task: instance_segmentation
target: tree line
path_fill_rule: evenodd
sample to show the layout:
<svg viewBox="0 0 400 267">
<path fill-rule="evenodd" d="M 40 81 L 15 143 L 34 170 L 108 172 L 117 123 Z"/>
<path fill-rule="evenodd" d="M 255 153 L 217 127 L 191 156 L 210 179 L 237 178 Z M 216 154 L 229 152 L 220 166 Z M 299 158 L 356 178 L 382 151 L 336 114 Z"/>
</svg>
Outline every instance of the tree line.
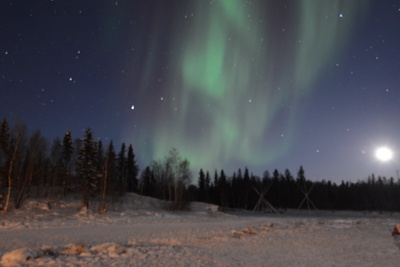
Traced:
<svg viewBox="0 0 400 267">
<path fill-rule="evenodd" d="M 80 194 L 82 207 L 86 209 L 96 200 L 99 212 L 107 211 L 109 203 L 125 193 L 137 191 L 138 183 L 137 177 L 139 171 L 132 145 L 126 146 L 124 142 L 117 154 L 111 140 L 105 150 L 102 141 L 96 141 L 90 128 L 85 130 L 84 137 L 73 140 L 71 132 L 66 132 L 62 140 L 56 138 L 50 146 L 39 130 L 29 134 L 27 127 L 19 122 L 11 129 L 5 117 L 0 126 L 0 210 L 6 213 L 11 205 L 16 209 L 20 208 L 27 198 L 48 198 L 48 206 L 65 196 Z"/>
<path fill-rule="evenodd" d="M 190 201 L 198 201 L 216 204 L 224 209 L 267 210 L 275 212 L 291 209 L 364 210 L 400 210 L 400 181 L 390 178 L 370 176 L 366 181 L 333 183 L 329 181 L 320 181 L 314 182 L 306 179 L 304 170 L 301 166 L 294 177 L 288 169 L 283 173 L 275 169 L 271 174 L 266 170 L 262 177 L 254 175 L 245 167 L 243 172 L 240 168 L 229 177 L 223 170 L 215 170 L 212 175 L 207 171 L 200 170 L 197 178 L 193 180 L 188 160 L 181 157 L 176 149 L 172 149 L 164 159 L 155 160 L 140 173 L 133 147 L 123 143 L 117 153 L 111 140 L 104 148 L 102 141 L 95 139 L 91 129 L 86 129 L 83 137 L 74 139 L 71 132 L 66 132 L 62 140 L 57 138 L 50 143 L 37 131 L 30 133 L 24 124 L 16 123 L 12 128 L 5 117 L 0 126 L 0 211 L 5 212 L 11 207 L 19 209 L 28 198 L 47 198 L 49 207 L 62 198 L 71 195 L 80 197 L 82 209 L 96 209 L 100 212 L 106 212 L 111 204 L 128 192 L 132 192 L 165 200 L 165 209 L 188 209 Z"/>
<path fill-rule="evenodd" d="M 274 212 L 283 212 L 290 209 L 341 210 L 400 211 L 400 180 L 395 181 L 393 177 L 389 178 L 372 175 L 365 180 L 354 182 L 347 182 L 343 181 L 339 184 L 328 181 L 311 181 L 306 179 L 304 170 L 301 165 L 295 177 L 287 168 L 282 174 L 277 169 L 271 173 L 266 170 L 261 178 L 252 174 L 245 167 L 244 172 L 240 169 L 228 178 L 222 169 L 220 172 L 215 171 L 213 176 L 200 170 L 198 177 L 198 184 L 196 188 L 196 200 L 215 204 L 224 209 L 260 210 Z"/>
</svg>

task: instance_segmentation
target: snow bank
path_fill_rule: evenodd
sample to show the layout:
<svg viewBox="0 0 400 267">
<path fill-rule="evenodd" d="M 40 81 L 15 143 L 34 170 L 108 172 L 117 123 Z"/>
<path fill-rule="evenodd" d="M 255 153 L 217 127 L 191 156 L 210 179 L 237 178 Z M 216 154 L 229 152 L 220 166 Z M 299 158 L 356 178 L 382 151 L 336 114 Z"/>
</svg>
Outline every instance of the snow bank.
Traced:
<svg viewBox="0 0 400 267">
<path fill-rule="evenodd" d="M 1 265 L 6 267 L 9 266 L 11 267 L 16 266 L 23 265 L 21 264 L 26 264 L 30 261 L 35 258 L 35 255 L 30 249 L 26 248 L 20 248 L 22 249 L 17 249 L 4 254 L 1 259 Z"/>
</svg>

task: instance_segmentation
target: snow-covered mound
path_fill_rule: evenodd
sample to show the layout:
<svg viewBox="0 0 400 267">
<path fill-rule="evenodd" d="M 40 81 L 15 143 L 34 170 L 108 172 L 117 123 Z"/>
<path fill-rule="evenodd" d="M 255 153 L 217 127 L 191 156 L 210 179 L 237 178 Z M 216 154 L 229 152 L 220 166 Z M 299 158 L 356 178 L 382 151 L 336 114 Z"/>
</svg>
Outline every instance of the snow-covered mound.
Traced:
<svg viewBox="0 0 400 267">
<path fill-rule="evenodd" d="M 109 212 L 99 214 L 95 208 L 81 212 L 79 199 L 70 199 L 49 204 L 44 201 L 30 201 L 20 210 L 13 210 L 9 213 L 0 215 L 0 266 L 7 266 L 399 266 L 400 254 L 391 235 L 393 226 L 400 222 L 400 215 L 395 213 L 315 212 L 288 211 L 284 214 L 256 214 L 248 212 L 235 212 L 228 214 L 219 212 L 217 206 L 204 203 L 192 203 L 190 212 L 168 212 L 162 209 L 165 203 L 159 200 L 128 193 L 122 200 L 109 206 Z"/>
</svg>

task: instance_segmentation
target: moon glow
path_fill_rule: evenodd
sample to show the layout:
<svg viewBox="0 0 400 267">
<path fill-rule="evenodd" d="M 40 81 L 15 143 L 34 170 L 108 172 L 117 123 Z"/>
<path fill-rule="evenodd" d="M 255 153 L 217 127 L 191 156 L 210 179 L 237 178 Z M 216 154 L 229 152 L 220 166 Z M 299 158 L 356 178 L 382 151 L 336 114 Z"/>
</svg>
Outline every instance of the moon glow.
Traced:
<svg viewBox="0 0 400 267">
<path fill-rule="evenodd" d="M 391 149 L 387 147 L 381 147 L 377 149 L 375 153 L 376 158 L 381 161 L 384 162 L 391 160 L 393 157 L 393 153 Z"/>
</svg>

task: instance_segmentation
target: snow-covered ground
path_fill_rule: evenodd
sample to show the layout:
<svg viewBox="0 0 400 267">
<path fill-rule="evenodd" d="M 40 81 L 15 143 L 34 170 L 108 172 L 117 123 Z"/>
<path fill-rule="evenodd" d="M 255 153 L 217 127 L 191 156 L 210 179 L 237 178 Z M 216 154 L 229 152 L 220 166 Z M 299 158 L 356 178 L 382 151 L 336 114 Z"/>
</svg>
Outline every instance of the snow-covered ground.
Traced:
<svg viewBox="0 0 400 267">
<path fill-rule="evenodd" d="M 101 214 L 91 211 L 79 212 L 79 200 L 60 201 L 57 205 L 49 209 L 45 202 L 28 201 L 21 210 L 16 210 L 0 215 L 0 266 L 7 266 L 400 266 L 400 250 L 395 244 L 391 233 L 395 224 L 400 223 L 400 213 L 341 212 L 289 211 L 284 214 L 256 214 L 249 212 L 222 213 L 214 206 L 202 203 L 193 203 L 191 212 L 169 212 L 162 210 L 160 201 L 130 193 L 119 205 L 114 206 L 114 210 Z"/>
</svg>

